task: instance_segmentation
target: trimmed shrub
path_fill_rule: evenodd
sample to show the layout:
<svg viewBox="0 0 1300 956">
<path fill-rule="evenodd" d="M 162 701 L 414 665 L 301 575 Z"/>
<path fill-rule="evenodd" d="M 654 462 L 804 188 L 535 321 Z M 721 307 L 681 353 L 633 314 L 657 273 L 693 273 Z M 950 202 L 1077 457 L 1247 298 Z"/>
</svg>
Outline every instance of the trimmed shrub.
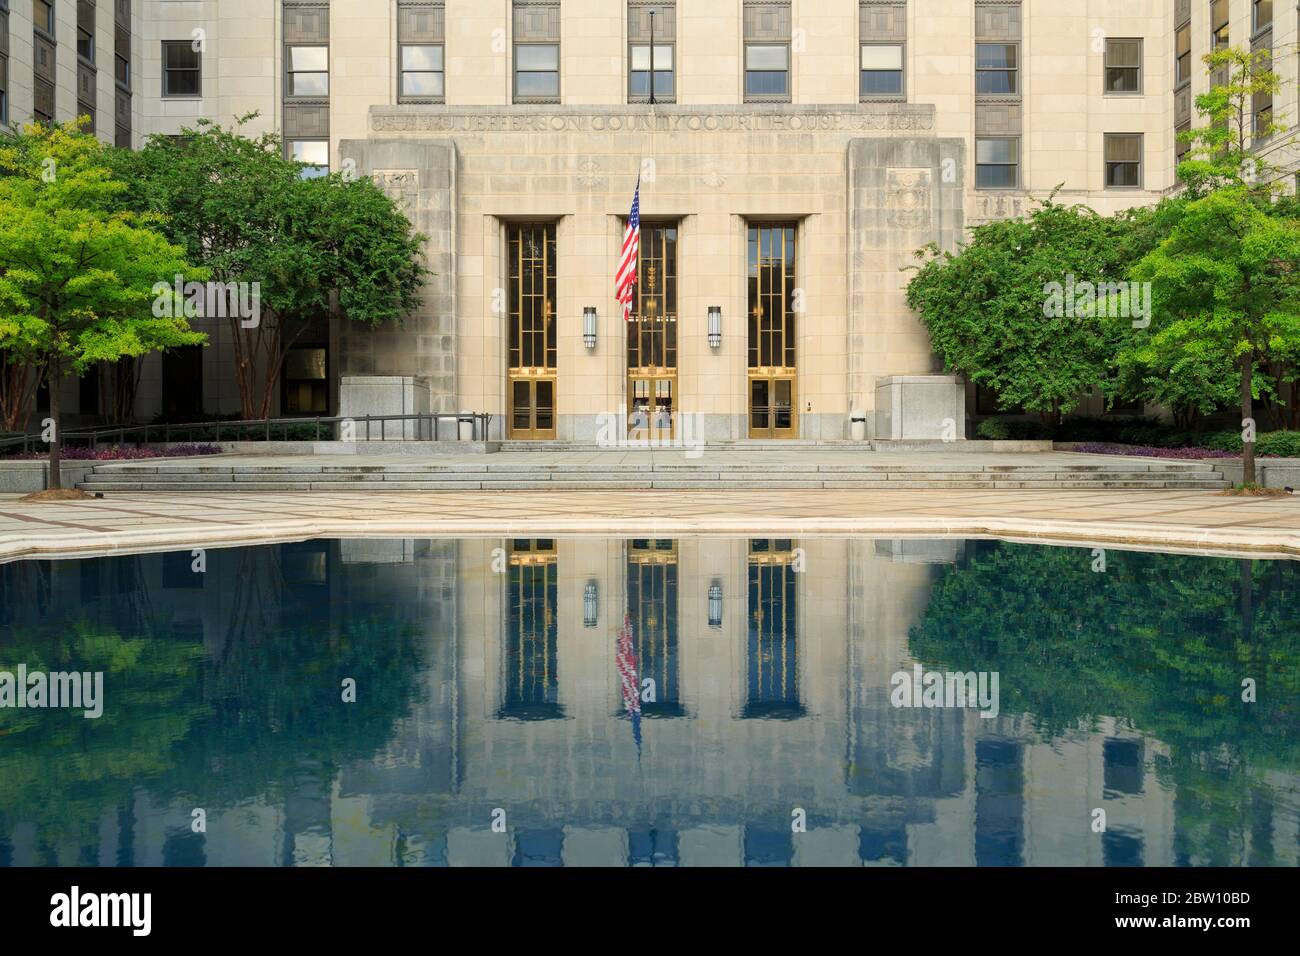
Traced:
<svg viewBox="0 0 1300 956">
<path fill-rule="evenodd" d="M 1294 431 L 1278 431 L 1259 435 L 1256 448 L 1257 454 L 1263 456 L 1290 457 L 1300 457 L 1300 432 Z"/>
<path fill-rule="evenodd" d="M 987 440 L 1038 440 L 1051 439 L 1053 435 L 1051 427 L 1041 422 L 1033 420 L 1005 419 L 985 419 L 976 426 L 976 437 Z"/>
</svg>

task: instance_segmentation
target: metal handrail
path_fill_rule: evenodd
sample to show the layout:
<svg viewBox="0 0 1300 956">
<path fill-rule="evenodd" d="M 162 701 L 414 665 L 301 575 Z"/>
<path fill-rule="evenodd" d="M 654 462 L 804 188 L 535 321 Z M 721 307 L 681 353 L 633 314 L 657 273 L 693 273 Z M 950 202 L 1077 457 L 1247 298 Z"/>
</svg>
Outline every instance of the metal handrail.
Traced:
<svg viewBox="0 0 1300 956">
<path fill-rule="evenodd" d="M 202 439 L 220 443 L 222 430 L 235 433 L 262 430 L 266 441 L 272 440 L 273 427 L 281 430 L 282 440 L 295 440 L 288 438 L 290 427 L 315 426 L 315 441 L 322 441 L 322 427 L 329 427 L 332 441 L 336 426 L 347 422 L 357 426 L 353 441 L 374 440 L 371 423 L 379 423 L 379 441 L 385 440 L 388 422 L 417 422 L 418 440 L 441 441 L 440 422 L 454 421 L 452 440 L 458 440 L 460 422 L 471 422 L 473 426 L 471 441 L 487 440 L 492 415 L 488 413 L 424 413 L 398 415 L 326 416 L 266 419 L 110 426 L 64 432 L 62 445 L 86 445 L 97 450 L 100 444 L 116 439 L 116 444 L 146 445 L 160 442 L 166 444 L 176 440 L 194 441 L 193 432 L 215 433 L 214 437 Z M 0 450 L 20 447 L 23 452 L 31 451 L 37 445 L 48 446 L 39 433 L 0 438 Z M 365 426 L 364 439 L 359 435 L 362 422 Z M 177 433 L 191 437 L 173 439 Z M 232 436 L 226 440 L 239 440 Z"/>
</svg>

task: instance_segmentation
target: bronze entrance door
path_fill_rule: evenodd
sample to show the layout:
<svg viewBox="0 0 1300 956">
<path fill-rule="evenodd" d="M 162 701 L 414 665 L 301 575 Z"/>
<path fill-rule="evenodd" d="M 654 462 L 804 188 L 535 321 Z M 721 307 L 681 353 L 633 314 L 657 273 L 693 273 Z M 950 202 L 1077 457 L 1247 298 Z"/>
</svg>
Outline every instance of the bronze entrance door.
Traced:
<svg viewBox="0 0 1300 956">
<path fill-rule="evenodd" d="M 510 415 L 510 438 L 522 440 L 540 440 L 556 438 L 555 413 L 556 379 L 552 377 L 541 378 L 519 377 L 512 375 L 509 383 L 511 400 Z"/>
<path fill-rule="evenodd" d="M 797 437 L 796 396 L 796 382 L 793 376 L 752 376 L 749 380 L 749 437 L 753 439 L 787 439 Z"/>
</svg>

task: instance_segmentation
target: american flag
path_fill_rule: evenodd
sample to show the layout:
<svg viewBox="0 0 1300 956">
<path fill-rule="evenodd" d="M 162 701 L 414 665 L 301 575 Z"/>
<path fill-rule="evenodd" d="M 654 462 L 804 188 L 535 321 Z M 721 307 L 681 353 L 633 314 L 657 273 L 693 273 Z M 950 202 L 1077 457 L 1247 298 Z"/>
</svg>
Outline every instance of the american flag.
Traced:
<svg viewBox="0 0 1300 956">
<path fill-rule="evenodd" d="M 624 236 L 621 255 L 616 278 L 616 298 L 623 305 L 624 321 L 631 321 L 635 286 L 637 281 L 640 236 L 639 187 L 639 175 Z"/>
<path fill-rule="evenodd" d="M 616 667 L 619 674 L 624 704 L 631 721 L 639 760 L 641 748 L 641 726 L 640 689 L 637 676 L 637 665 L 630 614 L 626 614 L 623 628 L 618 637 L 616 649 Z"/>
</svg>

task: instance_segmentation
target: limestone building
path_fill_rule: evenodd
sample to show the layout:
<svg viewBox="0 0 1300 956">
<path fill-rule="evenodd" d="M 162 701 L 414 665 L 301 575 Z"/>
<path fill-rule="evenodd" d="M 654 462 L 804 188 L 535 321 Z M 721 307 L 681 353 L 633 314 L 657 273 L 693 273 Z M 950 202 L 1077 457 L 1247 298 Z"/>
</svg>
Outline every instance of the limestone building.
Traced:
<svg viewBox="0 0 1300 956">
<path fill-rule="evenodd" d="M 425 236 L 431 277 L 422 308 L 399 328 L 364 330 L 325 316 L 285 360 L 280 414 L 361 413 L 386 401 L 389 407 L 492 413 L 494 438 L 592 442 L 611 418 L 655 436 L 675 435 L 688 419 L 697 436 L 712 441 L 847 438 L 855 410 L 886 438 L 889 402 L 925 400 L 951 418 L 986 411 L 985 397 L 943 378 L 910 381 L 939 371 L 924 329 L 905 304 L 903 291 L 914 250 L 930 241 L 951 248 L 973 224 L 1022 214 L 1051 191 L 1104 212 L 1153 201 L 1175 187 L 1176 132 L 1194 122 L 1192 98 L 1209 87 L 1199 58 L 1215 45 L 1273 48 L 1284 94 L 1254 108 L 1289 128 L 1260 146 L 1280 168 L 1297 168 L 1297 6 L 1254 0 L 493 0 L 0 0 L 0 117 L 12 122 L 90 114 L 104 140 L 138 147 L 149 134 L 174 134 L 203 116 L 224 122 L 256 110 L 250 133 L 273 129 L 308 170 L 356 170 L 396 196 Z M 147 360 L 136 415 L 178 419 L 237 411 L 228 329 L 213 322 L 210 347 Z M 630 323 L 615 298 L 615 272 L 637 180 L 642 221 L 640 270 Z M 94 420 L 95 389 L 68 383 L 69 405 Z"/>
</svg>

